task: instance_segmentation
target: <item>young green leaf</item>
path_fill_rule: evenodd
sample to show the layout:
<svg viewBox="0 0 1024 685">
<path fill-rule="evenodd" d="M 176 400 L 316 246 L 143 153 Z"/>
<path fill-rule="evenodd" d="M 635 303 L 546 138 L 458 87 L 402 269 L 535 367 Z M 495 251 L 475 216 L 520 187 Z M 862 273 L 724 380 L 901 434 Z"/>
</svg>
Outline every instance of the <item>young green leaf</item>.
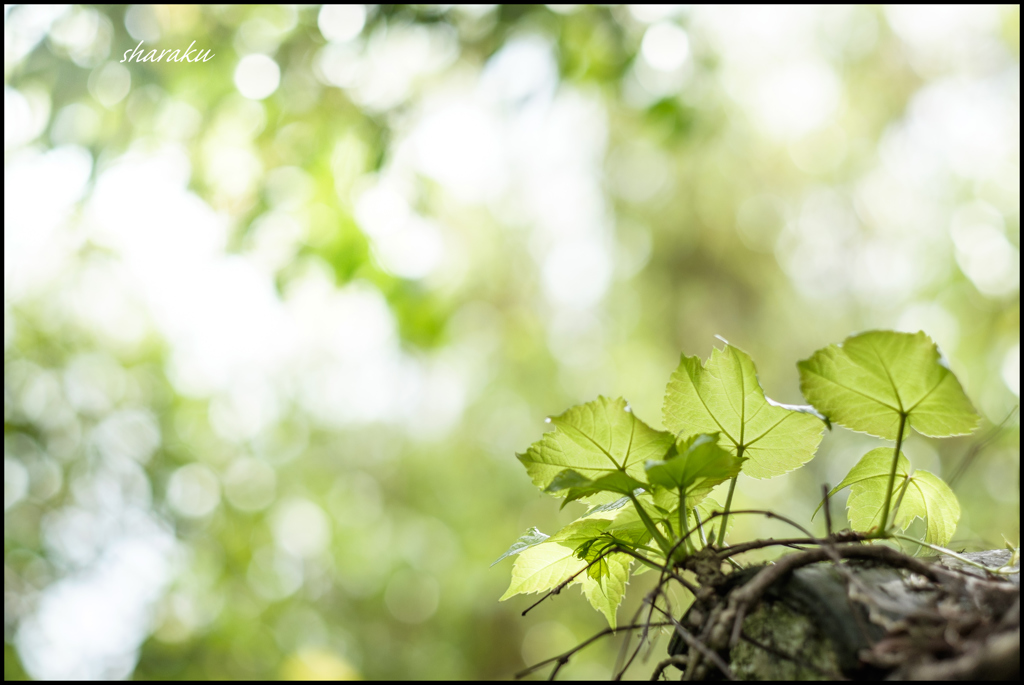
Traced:
<svg viewBox="0 0 1024 685">
<path fill-rule="evenodd" d="M 866 532 L 877 528 L 880 523 L 893 456 L 893 450 L 886 447 L 871 450 L 855 465 L 839 485 L 831 490 L 829 498 L 846 487 L 851 487 L 851 493 L 847 501 L 848 519 L 853 530 Z M 898 458 L 896 476 L 896 489 L 900 488 L 910 474 L 910 463 L 901 450 Z M 904 519 L 902 510 L 897 516 L 896 524 L 904 530 L 912 520 L 914 516 Z"/>
<path fill-rule="evenodd" d="M 897 514 L 900 520 L 909 523 L 914 517 L 923 518 L 927 523 L 925 541 L 929 543 L 944 546 L 948 544 L 954 533 L 960 516 L 960 509 L 958 501 L 951 489 L 942 479 L 927 471 L 918 470 L 913 473 Z"/>
<path fill-rule="evenodd" d="M 622 553 L 614 553 L 604 558 L 606 572 L 596 579 L 588 574 L 583 574 L 582 585 L 584 594 L 591 606 L 604 614 L 611 628 L 616 628 L 616 616 L 617 608 L 623 598 L 628 580 L 630 566 L 633 560 L 630 556 Z"/>
<path fill-rule="evenodd" d="M 593 559 L 581 559 L 576 553 L 588 543 L 593 544 L 607 540 L 606 531 L 620 539 L 643 538 L 642 524 L 637 524 L 629 514 L 635 513 L 631 507 L 576 520 L 543 542 L 523 550 L 516 560 L 509 588 L 499 600 L 503 601 L 518 594 L 545 592 L 553 589 L 576 573 L 581 572 L 569 585 L 582 584 L 582 589 L 589 602 L 606 616 L 611 626 L 615 628 L 615 613 L 624 593 L 632 557 L 617 551 L 607 555 L 598 566 L 601 572 L 600 578 L 591 577 L 590 573 L 582 572 Z M 613 519 L 627 513 L 622 522 Z"/>
<path fill-rule="evenodd" d="M 550 420 L 555 430 L 547 433 L 524 453 L 517 455 L 526 468 L 533 482 L 542 490 L 547 489 L 555 478 L 566 469 L 571 469 L 589 479 L 595 479 L 615 471 L 622 471 L 637 479 L 644 478 L 643 464 L 648 459 L 662 458 L 675 440 L 672 434 L 652 429 L 634 416 L 624 400 L 600 397 L 594 401 L 574 407 Z"/>
<path fill-rule="evenodd" d="M 596 505 L 587 511 L 583 517 L 587 517 L 605 512 L 617 510 L 627 505 L 630 501 L 629 497 L 621 497 L 610 502 Z"/>
<path fill-rule="evenodd" d="M 703 365 L 698 357 L 683 357 L 667 386 L 663 409 L 664 423 L 670 430 L 691 435 L 697 433 L 720 433 L 722 443 L 734 454 L 739 454 L 749 460 L 743 466 L 743 472 L 755 478 L 770 478 L 791 471 L 813 458 L 823 432 L 823 423 L 808 413 L 789 410 L 768 402 L 759 384 L 753 362 L 745 352 L 727 344 L 723 350 L 715 349 L 707 362 Z"/>
<path fill-rule="evenodd" d="M 507 557 L 515 555 L 530 547 L 534 546 L 543 542 L 551 537 L 541 532 L 537 527 L 532 527 L 513 543 L 507 551 L 491 564 L 492 567 L 500 562 Z"/>
<path fill-rule="evenodd" d="M 687 439 L 682 439 L 677 443 L 675 452 L 666 460 L 648 460 L 645 465 L 649 481 L 653 484 L 668 489 L 684 489 L 688 506 L 695 506 L 701 497 L 707 494 L 715 486 L 739 474 L 742 461 L 717 444 L 718 434 L 701 434 Z"/>
<path fill-rule="evenodd" d="M 503 601 L 517 594 L 545 592 L 554 588 L 578 571 L 582 570 L 588 563 L 575 556 L 576 551 L 584 542 L 599 538 L 612 522 L 613 515 L 609 513 L 595 517 L 579 519 L 541 543 L 523 550 L 516 559 L 509 588 L 499 600 Z M 578 576 L 575 582 L 581 582 Z"/>
<path fill-rule="evenodd" d="M 957 499 L 946 483 L 927 471 L 918 470 L 911 473 L 910 463 L 901 451 L 897 463 L 894 500 L 900 501 L 893 524 L 904 531 L 916 517 L 926 521 L 926 541 L 933 544 L 944 545 L 951 539 L 959 519 L 960 509 Z M 852 529 L 859 531 L 870 531 L 880 526 L 893 451 L 885 446 L 869 451 L 854 467 L 839 485 L 830 492 L 830 497 L 845 487 L 851 486 L 851 493 L 847 501 L 848 516 Z"/>
<path fill-rule="evenodd" d="M 979 419 L 953 373 L 944 365 L 937 347 L 923 331 L 913 334 L 888 331 L 870 331 L 847 338 L 841 345 L 831 345 L 815 352 L 809 359 L 799 362 L 802 392 L 809 402 L 833 421 L 850 429 L 893 440 L 897 438 L 901 416 L 918 432 L 933 437 L 945 437 L 973 432 Z"/>
</svg>

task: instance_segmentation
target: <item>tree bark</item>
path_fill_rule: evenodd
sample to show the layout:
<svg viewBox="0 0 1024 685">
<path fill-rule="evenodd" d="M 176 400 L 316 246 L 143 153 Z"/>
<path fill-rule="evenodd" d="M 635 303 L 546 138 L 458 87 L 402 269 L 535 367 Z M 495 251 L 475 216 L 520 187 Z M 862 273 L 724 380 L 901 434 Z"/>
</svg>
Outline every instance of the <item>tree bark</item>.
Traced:
<svg viewBox="0 0 1024 685">
<path fill-rule="evenodd" d="M 786 556 L 772 565 L 747 569 L 720 578 L 712 591 L 699 598 L 681 620 L 679 630 L 686 630 L 722 658 L 713 661 L 692 650 L 678 633 L 668 647 L 685 679 L 815 680 L 834 679 L 985 680 L 1019 679 L 1020 666 L 1019 574 L 993 575 L 948 556 L 917 560 L 885 547 L 858 544 L 826 547 Z M 963 555 L 993 569 L 1007 563 L 1011 554 L 1005 549 Z"/>
</svg>

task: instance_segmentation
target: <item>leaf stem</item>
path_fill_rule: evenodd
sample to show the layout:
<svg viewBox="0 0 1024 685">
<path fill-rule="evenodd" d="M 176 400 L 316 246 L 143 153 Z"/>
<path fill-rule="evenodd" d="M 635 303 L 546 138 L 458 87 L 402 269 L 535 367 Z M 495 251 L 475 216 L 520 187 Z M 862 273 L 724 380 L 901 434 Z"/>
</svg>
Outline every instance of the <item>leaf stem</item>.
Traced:
<svg viewBox="0 0 1024 685">
<path fill-rule="evenodd" d="M 681 487 L 679 489 L 679 504 L 678 513 L 680 532 L 681 536 L 687 529 L 686 518 L 687 518 L 685 505 L 685 489 Z M 694 551 L 693 546 L 688 536 L 687 536 L 684 543 L 684 547 L 688 554 L 692 554 Z"/>
<path fill-rule="evenodd" d="M 652 535 L 668 559 L 672 546 L 655 524 L 634 494 L 630 493 L 629 496 L 645 526 Z"/>
<path fill-rule="evenodd" d="M 696 525 L 703 547 L 707 547 L 708 541 L 705 535 L 703 528 L 702 523 L 698 509 L 694 506 L 693 511 Z"/>
<path fill-rule="evenodd" d="M 730 483 L 728 494 L 724 509 L 722 522 L 717 537 L 717 544 L 720 548 L 724 543 L 724 539 L 735 488 L 738 477 L 738 475 L 733 477 Z M 743 460 L 743 454 L 745 449 L 745 445 L 739 445 L 737 448 L 737 458 Z"/>
<path fill-rule="evenodd" d="M 878 534 L 880 536 L 887 535 L 889 528 L 888 520 L 889 516 L 894 484 L 907 416 L 905 412 L 901 412 L 898 431 L 892 464 L 889 475 L 882 512 L 880 520 L 881 524 L 881 529 Z"/>
<path fill-rule="evenodd" d="M 1020 568 L 1008 569 L 1004 567 L 996 569 L 991 568 L 968 558 L 952 550 L 926 542 L 915 539 L 909 536 L 896 533 L 889 533 L 888 537 L 896 538 L 930 548 L 934 551 L 941 553 L 954 558 L 966 564 L 986 571 L 990 573 L 1001 575 L 1012 575 L 1020 573 Z"/>
<path fill-rule="evenodd" d="M 898 516 L 899 509 L 912 479 L 911 475 L 904 478 L 903 484 L 901 485 L 899 494 L 893 507 L 892 513 L 893 525 L 895 528 L 895 523 Z"/>
</svg>

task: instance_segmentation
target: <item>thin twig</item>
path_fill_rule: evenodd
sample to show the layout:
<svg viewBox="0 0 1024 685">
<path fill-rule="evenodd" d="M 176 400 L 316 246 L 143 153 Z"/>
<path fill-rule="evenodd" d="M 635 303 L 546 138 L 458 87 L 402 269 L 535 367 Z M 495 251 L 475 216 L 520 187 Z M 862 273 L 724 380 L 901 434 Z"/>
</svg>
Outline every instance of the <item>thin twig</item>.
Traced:
<svg viewBox="0 0 1024 685">
<path fill-rule="evenodd" d="M 846 585 L 846 600 L 859 630 L 867 643 L 873 646 L 875 642 L 861 614 L 855 605 L 849 591 L 851 585 L 856 587 L 863 597 L 871 597 L 871 594 L 860 580 L 842 564 L 835 546 L 835 538 L 832 532 L 832 523 L 829 493 L 830 489 L 828 484 L 823 484 L 823 502 L 825 511 L 827 535 L 825 547 L 833 561 L 835 570 L 843 579 Z"/>
<path fill-rule="evenodd" d="M 786 517 L 767 510 L 761 510 L 752 509 L 748 510 L 732 510 L 729 515 L 740 514 L 751 514 L 762 515 L 771 519 L 777 519 L 792 526 L 806 535 L 807 537 L 814 538 L 815 536 L 803 526 Z M 723 513 L 715 511 L 708 517 L 707 521 L 711 521 L 714 518 L 723 516 Z"/>
<path fill-rule="evenodd" d="M 773 565 L 767 566 L 742 587 L 732 592 L 727 608 L 721 619 L 727 624 L 734 623 L 729 638 L 737 638 L 738 634 L 735 624 L 741 624 L 747 608 L 759 601 L 766 590 L 781 579 L 798 568 L 828 559 L 833 561 L 844 558 L 858 558 L 877 559 L 898 567 L 906 568 L 935 582 L 939 582 L 940 572 L 921 561 L 905 555 L 889 547 L 851 544 L 840 547 L 830 546 L 814 549 L 783 557 Z"/>
<path fill-rule="evenodd" d="M 662 612 L 671 617 L 673 611 L 669 598 L 662 588 L 665 581 L 662 575 L 662 579 L 648 595 L 645 599 L 645 603 L 650 604 L 646 625 L 650 626 L 653 618 L 653 613 L 658 597 L 662 595 L 665 597 L 666 609 Z M 612 680 L 617 681 L 622 679 L 625 673 L 632 664 L 642 648 L 647 638 L 648 633 L 648 629 L 644 627 L 637 645 L 630 657 L 614 676 Z"/>
<path fill-rule="evenodd" d="M 624 638 L 615 662 L 615 670 L 618 670 L 620 665 L 626 660 L 625 655 L 629 645 L 629 638 L 628 635 Z M 650 611 L 647 620 L 643 625 L 646 626 L 642 629 L 639 641 L 641 645 L 648 630 L 647 626 L 651 623 L 651 613 Z M 642 613 L 645 606 L 642 602 L 632 617 L 631 622 L 635 623 Z"/>
<path fill-rule="evenodd" d="M 666 562 L 666 566 L 658 566 L 627 548 L 619 548 L 617 551 L 627 554 L 656 567 L 660 569 L 682 585 L 692 593 L 696 594 L 697 589 L 694 585 L 677 574 L 669 568 Z"/>
<path fill-rule="evenodd" d="M 610 548 L 603 552 L 596 558 L 581 569 L 562 582 L 539 599 L 533 604 L 523 611 L 521 615 L 524 616 L 531 610 L 550 597 L 558 594 L 570 584 L 572 583 L 575 578 L 595 564 L 599 562 L 616 549 Z"/>
<path fill-rule="evenodd" d="M 671 566 L 670 560 L 684 540 L 696 530 L 696 528 L 686 532 L 685 536 L 681 537 L 671 548 L 666 558 L 665 564 L 660 567 L 661 571 L 658 583 L 645 599 L 645 603 L 651 604 L 648 613 L 647 625 L 651 625 L 653 614 L 659 593 L 664 594 L 661 589 L 666 581 L 666 575 L 680 583 L 696 597 L 698 589 L 675 572 Z M 629 658 L 613 680 L 619 680 L 635 659 L 647 638 L 648 630 L 644 628 L 637 646 Z M 620 662 L 626 646 L 624 642 L 623 648 L 617 661 Z M 670 603 L 666 594 L 666 602 L 671 613 Z"/>
<path fill-rule="evenodd" d="M 691 648 L 696 650 L 715 665 L 728 680 L 737 680 L 729 667 L 719 655 L 695 637 L 677 620 L 671 615 L 656 607 L 657 610 L 662 613 L 670 620 L 676 631 Z"/>
<path fill-rule="evenodd" d="M 516 673 L 514 679 L 520 679 L 549 664 L 556 662 L 563 663 L 567 662 L 573 655 L 602 637 L 622 631 L 636 630 L 645 627 L 641 624 L 634 624 L 615 628 L 606 628 L 569 650 L 557 656 L 546 659 Z M 662 623 L 652 624 L 651 627 L 672 625 L 671 622 L 660 622 Z"/>
<path fill-rule="evenodd" d="M 650 680 L 655 681 L 659 680 L 664 672 L 668 667 L 673 665 L 677 666 L 680 670 L 684 670 L 687 665 L 687 659 L 684 657 L 676 655 L 659 662 Z"/>
<path fill-rule="evenodd" d="M 833 529 L 829 501 L 829 493 L 830 489 L 827 483 L 822 485 L 822 489 L 824 494 L 824 505 L 826 524 L 826 533 L 827 539 L 832 540 L 833 536 Z"/>
<path fill-rule="evenodd" d="M 1007 423 L 1019 409 L 1019 404 L 1013 408 L 1001 422 L 990 429 L 987 434 L 974 444 L 951 475 L 947 480 L 947 484 L 952 488 L 954 485 L 964 474 L 984 448 L 998 437 Z"/>
</svg>

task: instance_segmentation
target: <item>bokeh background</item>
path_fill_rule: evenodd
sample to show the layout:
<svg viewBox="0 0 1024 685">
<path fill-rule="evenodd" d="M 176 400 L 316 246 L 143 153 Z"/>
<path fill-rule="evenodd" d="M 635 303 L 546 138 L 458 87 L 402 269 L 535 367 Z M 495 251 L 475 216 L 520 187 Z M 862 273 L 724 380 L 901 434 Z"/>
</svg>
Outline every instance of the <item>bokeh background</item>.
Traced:
<svg viewBox="0 0 1024 685">
<path fill-rule="evenodd" d="M 795 363 L 819 347 L 866 328 L 923 329 L 935 338 L 986 421 L 976 436 L 937 442 L 916 436 L 905 446 L 913 464 L 952 478 L 964 512 L 953 547 L 994 548 L 1019 535 L 1019 435 L 1016 415 L 992 432 L 1019 402 L 1019 8 L 1015 6 L 711 8 L 682 6 L 5 6 L 4 345 L 4 644 L 6 678 L 502 678 L 603 628 L 603 619 L 573 590 L 521 618 L 530 597 L 499 603 L 511 565 L 488 566 L 531 524 L 549 533 L 581 512 L 535 492 L 514 455 L 542 435 L 544 417 L 601 394 L 627 397 L 640 417 L 659 428 L 662 392 L 681 352 L 708 356 L 718 334 L 752 354 L 769 396 L 800 403 Z M 823 482 L 835 483 L 876 440 L 835 429 L 806 469 L 771 481 L 740 480 L 737 502 L 809 520 Z M 607 677 L 618 644 L 589 647 L 562 672 L 568 677 Z M 141 40 L 146 51 L 197 48 L 214 55 L 201 63 L 121 63 Z M 757 519 L 740 518 L 736 538 L 783 532 Z M 641 576 L 619 615 L 627 621 L 646 583 Z"/>
</svg>

